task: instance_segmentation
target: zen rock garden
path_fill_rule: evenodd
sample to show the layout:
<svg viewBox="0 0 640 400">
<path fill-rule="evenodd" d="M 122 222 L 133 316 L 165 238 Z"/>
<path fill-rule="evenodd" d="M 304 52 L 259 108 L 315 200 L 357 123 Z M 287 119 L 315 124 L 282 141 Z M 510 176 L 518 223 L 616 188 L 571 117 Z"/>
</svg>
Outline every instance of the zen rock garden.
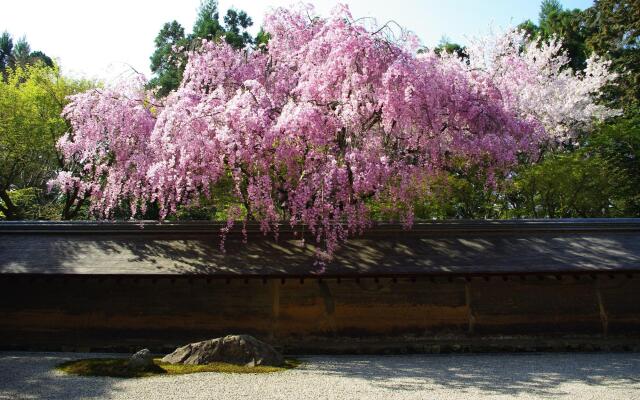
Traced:
<svg viewBox="0 0 640 400">
<path fill-rule="evenodd" d="M 188 344 L 178 348 L 173 352 L 162 358 L 163 362 L 173 364 L 204 365 L 219 362 L 247 366 L 247 367 L 264 366 L 282 366 L 284 363 L 284 357 L 270 345 L 255 338 L 249 335 L 229 335 L 224 337 Z"/>
<path fill-rule="evenodd" d="M 223 337 L 192 343 L 179 347 L 171 353 L 161 358 L 155 358 L 151 351 L 145 348 L 126 358 L 101 358 L 79 359 L 65 362 L 57 366 L 58 370 L 69 375 L 92 376 L 103 376 L 121 378 L 136 378 L 163 375 L 179 375 L 202 372 L 243 373 L 265 373 L 278 372 L 297 367 L 300 363 L 293 359 L 285 359 L 281 353 L 275 350 L 272 346 L 249 335 L 228 335 Z"/>
<path fill-rule="evenodd" d="M 640 0 L 427 1 L 305 0 L 308 4 L 269 0 L 222 2 L 218 0 L 97 2 L 19 0 L 3 2 L 0 14 L 0 400 L 149 400 L 297 400 L 640 399 Z"/>
</svg>

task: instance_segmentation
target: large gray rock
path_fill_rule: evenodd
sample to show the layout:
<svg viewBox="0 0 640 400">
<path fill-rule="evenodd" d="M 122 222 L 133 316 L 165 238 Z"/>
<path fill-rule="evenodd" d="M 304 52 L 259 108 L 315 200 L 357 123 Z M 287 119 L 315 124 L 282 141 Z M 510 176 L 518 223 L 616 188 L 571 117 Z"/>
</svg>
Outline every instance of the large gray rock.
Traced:
<svg viewBox="0 0 640 400">
<path fill-rule="evenodd" d="M 151 353 L 148 349 L 142 349 L 131 356 L 129 360 L 129 367 L 133 369 L 146 370 L 154 367 L 155 365 L 153 361 L 153 357 Z"/>
<path fill-rule="evenodd" d="M 283 364 L 284 360 L 283 356 L 268 344 L 257 339 L 249 335 L 229 335 L 224 337 L 189 344 L 178 348 L 173 352 L 164 357 L 161 361 L 176 364 L 202 365 L 217 362 L 224 362 L 238 365 L 253 366 L 263 365 L 268 366 L 279 366 Z"/>
</svg>

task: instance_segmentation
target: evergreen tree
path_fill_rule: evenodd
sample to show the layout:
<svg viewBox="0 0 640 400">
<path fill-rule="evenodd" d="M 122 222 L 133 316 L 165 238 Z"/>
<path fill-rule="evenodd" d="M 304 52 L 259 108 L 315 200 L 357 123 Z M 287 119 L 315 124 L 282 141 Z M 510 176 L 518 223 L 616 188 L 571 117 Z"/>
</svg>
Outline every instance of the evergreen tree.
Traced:
<svg viewBox="0 0 640 400">
<path fill-rule="evenodd" d="M 582 70 L 586 65 L 586 60 L 589 56 L 590 52 L 586 45 L 586 41 L 591 32 L 590 27 L 586 21 L 585 12 L 578 9 L 570 10 L 564 9 L 558 0 L 544 0 L 541 4 L 538 23 L 537 25 L 529 20 L 520 24 L 519 28 L 525 31 L 534 39 L 540 38 L 544 40 L 549 40 L 555 37 L 562 38 L 563 43 L 563 47 L 567 52 L 571 60 L 570 66 L 575 70 Z"/>
<path fill-rule="evenodd" d="M 2 75 L 3 79 L 6 79 L 8 68 L 23 67 L 41 62 L 48 67 L 53 68 L 54 64 L 51 58 L 41 51 L 31 51 L 31 47 L 25 37 L 20 38 L 17 42 L 13 43 L 13 39 L 9 33 L 6 30 L 0 37 L 0 72 Z"/>
<path fill-rule="evenodd" d="M 596 0 L 594 6 L 585 11 L 587 22 L 592 33 L 587 40 L 587 46 L 598 54 L 606 54 L 611 61 L 613 70 L 620 74 L 617 84 L 608 91 L 609 100 L 617 106 L 625 109 L 627 113 L 631 112 L 637 114 L 640 107 L 640 0 Z"/>
<path fill-rule="evenodd" d="M 151 64 L 150 68 L 155 76 L 149 83 L 151 87 L 157 88 L 159 96 L 165 96 L 172 90 L 178 87 L 182 79 L 182 75 L 186 62 L 186 56 L 185 51 L 189 45 L 189 40 L 185 37 L 184 28 L 175 20 L 165 24 L 155 39 L 156 50 L 151 57 Z"/>
<path fill-rule="evenodd" d="M 187 51 L 200 47 L 202 39 L 217 40 L 224 36 L 226 41 L 235 48 L 241 48 L 254 42 L 247 30 L 252 24 L 251 18 L 243 11 L 229 9 L 224 17 L 224 26 L 220 23 L 218 5 L 217 0 L 203 0 L 198 10 L 198 14 L 191 33 L 185 36 L 185 30 L 176 20 L 165 24 L 154 41 L 156 49 L 151 58 L 151 70 L 154 75 L 148 85 L 157 89 L 158 96 L 165 96 L 180 85 L 187 58 Z"/>
</svg>

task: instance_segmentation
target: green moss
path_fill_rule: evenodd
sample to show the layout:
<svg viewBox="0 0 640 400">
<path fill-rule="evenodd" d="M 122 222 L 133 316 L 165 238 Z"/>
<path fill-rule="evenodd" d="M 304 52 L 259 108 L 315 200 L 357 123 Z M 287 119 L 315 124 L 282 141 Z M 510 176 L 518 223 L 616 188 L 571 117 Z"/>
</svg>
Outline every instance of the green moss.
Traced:
<svg viewBox="0 0 640 400">
<path fill-rule="evenodd" d="M 58 365 L 55 369 L 70 374 L 84 376 L 103 376 L 127 378 L 134 378 L 163 375 L 176 375 L 203 372 L 234 373 L 270 373 L 283 371 L 294 368 L 300 365 L 300 361 L 293 359 L 287 359 L 284 366 L 279 367 L 265 366 L 247 367 L 238 365 L 223 363 L 214 363 L 206 365 L 187 365 L 163 363 L 160 359 L 154 359 L 154 368 L 147 370 L 137 370 L 128 367 L 128 359 L 120 358 L 94 358 L 69 361 Z"/>
</svg>

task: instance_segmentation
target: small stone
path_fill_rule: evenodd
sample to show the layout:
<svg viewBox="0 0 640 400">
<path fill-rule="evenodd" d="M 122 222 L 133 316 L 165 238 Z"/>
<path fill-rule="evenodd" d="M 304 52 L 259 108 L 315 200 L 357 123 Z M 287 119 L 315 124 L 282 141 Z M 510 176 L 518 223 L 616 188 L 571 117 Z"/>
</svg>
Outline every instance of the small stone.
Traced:
<svg viewBox="0 0 640 400">
<path fill-rule="evenodd" d="M 261 341 L 250 335 L 229 335 L 224 337 L 189 344 L 178 348 L 173 352 L 162 359 L 163 362 L 174 364 L 203 365 L 215 362 L 221 362 L 252 367 L 263 365 L 264 366 L 281 366 L 284 362 L 283 356 L 267 343 Z"/>
<path fill-rule="evenodd" d="M 142 349 L 131 356 L 129 360 L 129 367 L 135 369 L 141 370 L 145 370 L 150 368 L 154 366 L 153 357 L 149 349 Z"/>
</svg>

